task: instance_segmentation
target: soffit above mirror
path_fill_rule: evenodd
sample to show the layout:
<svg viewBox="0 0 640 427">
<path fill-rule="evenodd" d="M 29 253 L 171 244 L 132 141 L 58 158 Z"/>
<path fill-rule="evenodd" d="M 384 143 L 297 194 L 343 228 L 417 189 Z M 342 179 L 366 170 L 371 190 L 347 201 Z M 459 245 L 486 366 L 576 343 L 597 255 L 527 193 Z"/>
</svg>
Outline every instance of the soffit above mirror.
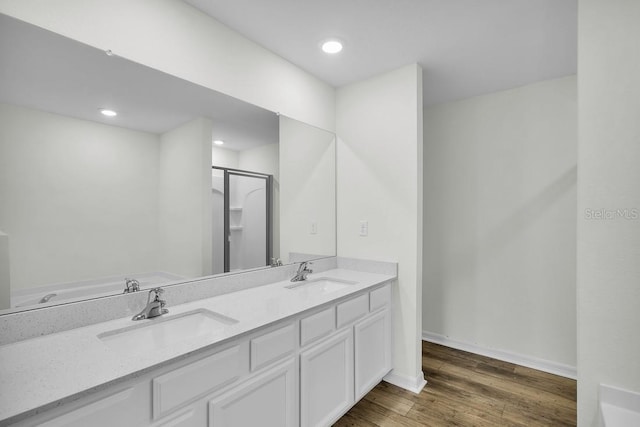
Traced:
<svg viewBox="0 0 640 427">
<path fill-rule="evenodd" d="M 224 147 L 233 150 L 243 150 L 263 144 L 265 139 L 278 140 L 278 122 L 274 118 L 275 113 L 237 99 L 119 57 L 96 49 L 40 28 L 0 14 L 0 51 L 3 65 L 0 69 L 0 102 L 28 107 L 63 115 L 156 134 L 160 134 L 198 117 L 208 117 L 216 120 L 214 138 L 239 142 Z M 118 117 L 106 118 L 99 113 L 100 108 L 108 108 L 118 112 Z"/>
</svg>

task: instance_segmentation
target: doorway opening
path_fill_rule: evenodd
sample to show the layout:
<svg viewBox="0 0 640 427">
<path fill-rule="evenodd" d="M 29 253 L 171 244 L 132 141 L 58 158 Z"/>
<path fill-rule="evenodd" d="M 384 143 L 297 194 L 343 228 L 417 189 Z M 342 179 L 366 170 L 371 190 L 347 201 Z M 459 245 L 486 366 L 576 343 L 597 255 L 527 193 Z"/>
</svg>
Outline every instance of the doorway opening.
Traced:
<svg viewBox="0 0 640 427">
<path fill-rule="evenodd" d="M 269 265 L 272 254 L 272 210 L 273 176 L 257 172 L 212 166 L 212 194 L 213 274 L 260 267 Z"/>
</svg>

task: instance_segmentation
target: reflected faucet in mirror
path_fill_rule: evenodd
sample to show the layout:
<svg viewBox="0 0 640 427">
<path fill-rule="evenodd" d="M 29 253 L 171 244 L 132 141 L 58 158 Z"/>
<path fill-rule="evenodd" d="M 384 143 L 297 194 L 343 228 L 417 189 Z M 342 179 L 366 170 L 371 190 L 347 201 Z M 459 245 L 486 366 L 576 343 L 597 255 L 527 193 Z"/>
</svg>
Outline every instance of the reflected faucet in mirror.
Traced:
<svg viewBox="0 0 640 427">
<path fill-rule="evenodd" d="M 125 288 L 123 292 L 124 293 L 138 292 L 140 289 L 140 285 L 138 280 L 134 279 L 125 278 Z"/>
<path fill-rule="evenodd" d="M 56 296 L 58 294 L 52 293 L 45 295 L 39 302 L 40 304 L 45 303 L 46 303 L 52 298 Z"/>
<path fill-rule="evenodd" d="M 144 309 L 139 313 L 132 317 L 132 321 L 152 318 L 160 316 L 169 312 L 168 309 L 164 308 L 166 304 L 165 300 L 160 299 L 160 295 L 165 291 L 161 288 L 154 288 L 149 291 L 148 296 L 147 303 Z M 152 294 L 154 294 L 154 297 L 152 301 Z"/>
</svg>

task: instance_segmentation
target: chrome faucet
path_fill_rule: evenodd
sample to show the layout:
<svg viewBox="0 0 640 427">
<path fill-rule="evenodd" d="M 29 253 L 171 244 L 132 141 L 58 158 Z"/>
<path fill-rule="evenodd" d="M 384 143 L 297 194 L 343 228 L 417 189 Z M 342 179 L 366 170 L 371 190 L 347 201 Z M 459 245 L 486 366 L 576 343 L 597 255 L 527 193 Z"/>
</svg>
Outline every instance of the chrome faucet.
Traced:
<svg viewBox="0 0 640 427">
<path fill-rule="evenodd" d="M 136 279 L 133 279 L 125 278 L 125 288 L 123 293 L 127 293 L 136 292 L 140 290 L 139 283 Z"/>
<path fill-rule="evenodd" d="M 139 313 L 133 316 L 132 320 L 138 320 L 147 319 L 160 316 L 164 314 L 168 313 L 168 309 L 164 308 L 166 304 L 165 300 L 160 299 L 160 295 L 165 291 L 161 288 L 154 288 L 149 291 L 146 307 Z M 154 300 L 151 299 L 153 293 L 154 295 Z"/>
<path fill-rule="evenodd" d="M 313 264 L 310 262 L 301 262 L 299 266 L 298 270 L 296 274 L 291 280 L 292 282 L 303 281 L 307 279 L 307 275 L 313 272 L 314 271 L 310 269 L 309 270 L 308 265 Z"/>
<path fill-rule="evenodd" d="M 54 293 L 51 293 L 46 295 L 37 303 L 46 303 L 52 298 L 58 295 Z"/>
</svg>

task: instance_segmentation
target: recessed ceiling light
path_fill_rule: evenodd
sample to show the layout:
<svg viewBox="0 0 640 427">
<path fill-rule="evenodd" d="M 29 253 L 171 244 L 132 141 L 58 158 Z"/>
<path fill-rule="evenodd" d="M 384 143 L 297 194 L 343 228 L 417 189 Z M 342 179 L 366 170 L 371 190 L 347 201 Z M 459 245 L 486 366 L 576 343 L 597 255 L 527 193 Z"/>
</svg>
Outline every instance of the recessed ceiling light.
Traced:
<svg viewBox="0 0 640 427">
<path fill-rule="evenodd" d="M 215 140 L 212 142 L 216 145 L 224 145 L 224 141 L 222 140 Z"/>
<path fill-rule="evenodd" d="M 109 117 L 113 117 L 117 116 L 117 112 L 109 109 L 100 109 L 99 111 L 105 116 Z"/>
<path fill-rule="evenodd" d="M 335 39 L 330 39 L 332 40 L 327 40 L 323 42 L 321 47 L 324 52 L 330 54 L 334 54 L 339 52 L 343 49 L 343 45 L 340 41 Z"/>
</svg>

